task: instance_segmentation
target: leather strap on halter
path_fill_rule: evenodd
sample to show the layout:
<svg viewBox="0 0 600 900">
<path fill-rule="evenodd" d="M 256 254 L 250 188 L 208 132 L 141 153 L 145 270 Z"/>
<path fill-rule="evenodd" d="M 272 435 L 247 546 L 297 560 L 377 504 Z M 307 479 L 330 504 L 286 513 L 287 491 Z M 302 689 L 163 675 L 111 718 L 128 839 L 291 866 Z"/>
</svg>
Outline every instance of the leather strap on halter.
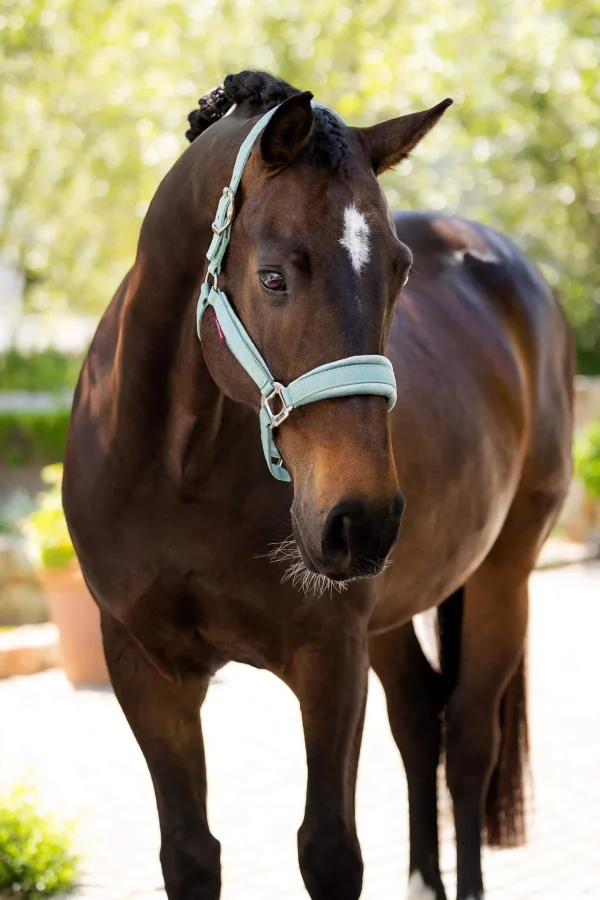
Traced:
<svg viewBox="0 0 600 900">
<path fill-rule="evenodd" d="M 235 195 L 255 141 L 275 112 L 276 107 L 262 116 L 249 133 L 239 149 L 229 186 L 224 188 L 213 224 L 213 238 L 207 253 L 209 263 L 206 278 L 201 289 L 197 307 L 197 331 L 199 339 L 202 316 L 209 305 L 214 308 L 219 327 L 231 352 L 257 385 L 261 394 L 260 427 L 264 455 L 271 474 L 279 480 L 287 482 L 291 480 L 273 438 L 273 432 L 290 414 L 294 408 L 323 399 L 360 395 L 379 395 L 387 398 L 389 411 L 393 408 L 397 397 L 395 377 L 390 361 L 382 355 L 361 355 L 334 361 L 318 367 L 299 377 L 286 386 L 275 381 L 265 361 L 237 316 L 223 291 L 218 288 L 218 279 L 229 240 L 235 209 Z M 344 123 L 338 113 L 328 110 Z M 313 102 L 316 107 L 327 108 Z"/>
</svg>

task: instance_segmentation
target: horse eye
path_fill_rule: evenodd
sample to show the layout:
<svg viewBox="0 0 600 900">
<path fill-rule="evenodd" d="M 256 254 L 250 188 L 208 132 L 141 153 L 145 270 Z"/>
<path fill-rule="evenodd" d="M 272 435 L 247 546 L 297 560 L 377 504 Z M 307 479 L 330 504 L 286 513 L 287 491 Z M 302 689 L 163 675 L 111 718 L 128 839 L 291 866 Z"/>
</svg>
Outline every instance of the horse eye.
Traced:
<svg viewBox="0 0 600 900">
<path fill-rule="evenodd" d="M 260 280 L 263 286 L 269 290 L 274 291 L 285 291 L 287 288 L 285 280 L 279 272 L 273 271 L 264 271 L 259 273 Z"/>
</svg>

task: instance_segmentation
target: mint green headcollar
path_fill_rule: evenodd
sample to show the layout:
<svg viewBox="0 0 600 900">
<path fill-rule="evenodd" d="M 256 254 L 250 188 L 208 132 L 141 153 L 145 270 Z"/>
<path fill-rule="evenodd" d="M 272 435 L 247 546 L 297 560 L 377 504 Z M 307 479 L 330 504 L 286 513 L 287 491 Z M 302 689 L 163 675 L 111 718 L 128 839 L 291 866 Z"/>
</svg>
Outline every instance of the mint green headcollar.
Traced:
<svg viewBox="0 0 600 900">
<path fill-rule="evenodd" d="M 334 361 L 313 369 L 285 386 L 275 381 L 267 365 L 222 290 L 218 289 L 218 278 L 229 241 L 235 206 L 235 195 L 255 141 L 275 112 L 276 107 L 264 115 L 254 126 L 243 142 L 238 153 L 229 186 L 224 188 L 212 227 L 213 238 L 207 253 L 209 263 L 205 282 L 202 286 L 197 307 L 197 331 L 199 339 L 202 316 L 210 304 L 214 308 L 220 330 L 231 352 L 257 385 L 261 394 L 260 427 L 264 455 L 271 474 L 279 480 L 287 482 L 291 480 L 273 439 L 273 431 L 287 419 L 294 408 L 319 400 L 366 394 L 385 396 L 388 402 L 388 409 L 392 409 L 396 401 L 396 384 L 392 365 L 386 357 L 379 355 L 361 355 Z M 330 111 L 343 122 L 339 114 Z"/>
</svg>

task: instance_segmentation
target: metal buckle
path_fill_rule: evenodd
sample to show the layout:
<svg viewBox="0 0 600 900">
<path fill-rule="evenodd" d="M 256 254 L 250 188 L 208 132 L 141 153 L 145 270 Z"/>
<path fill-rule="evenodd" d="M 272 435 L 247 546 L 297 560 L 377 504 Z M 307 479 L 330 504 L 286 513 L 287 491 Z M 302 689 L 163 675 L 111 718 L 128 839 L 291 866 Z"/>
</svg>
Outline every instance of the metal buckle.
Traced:
<svg viewBox="0 0 600 900">
<path fill-rule="evenodd" d="M 270 419 L 270 428 L 278 427 L 281 423 L 287 419 L 293 409 L 293 405 L 287 405 L 284 397 L 282 393 L 283 389 L 283 385 L 274 381 L 272 393 L 266 397 L 262 396 L 261 404 L 266 409 Z M 276 396 L 281 404 L 281 408 L 277 413 L 271 408 L 270 403 Z"/>
<path fill-rule="evenodd" d="M 229 187 L 225 187 L 223 191 L 223 197 L 227 197 L 229 200 L 229 204 L 227 210 L 225 223 L 222 227 L 218 227 L 213 221 L 212 228 L 215 235 L 219 236 L 227 230 L 231 224 L 234 214 L 235 200 L 234 196 Z"/>
</svg>

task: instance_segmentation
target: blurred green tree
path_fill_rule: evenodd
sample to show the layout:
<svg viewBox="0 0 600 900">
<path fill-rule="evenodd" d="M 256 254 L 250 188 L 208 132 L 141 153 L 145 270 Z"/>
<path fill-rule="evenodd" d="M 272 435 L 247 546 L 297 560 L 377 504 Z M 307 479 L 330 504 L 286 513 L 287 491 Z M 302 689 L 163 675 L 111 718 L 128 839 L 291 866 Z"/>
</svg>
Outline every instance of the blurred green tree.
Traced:
<svg viewBox="0 0 600 900">
<path fill-rule="evenodd" d="M 310 89 L 355 124 L 367 124 L 451 97 L 458 102 L 412 159 L 384 179 L 391 206 L 456 211 L 485 221 L 507 232 L 540 266 L 559 292 L 576 332 L 581 372 L 600 372 L 600 81 L 600 5 L 598 0 L 467 0 L 460 4 L 446 0 L 326 0 L 283 4 L 277 0 L 86 0 L 0 0 L 0 254 L 26 273 L 28 303 L 35 308 L 103 309 L 132 260 L 140 222 L 158 181 L 184 147 L 185 118 L 199 96 L 221 81 L 226 73 L 250 66 L 270 69 L 300 87 Z"/>
</svg>

